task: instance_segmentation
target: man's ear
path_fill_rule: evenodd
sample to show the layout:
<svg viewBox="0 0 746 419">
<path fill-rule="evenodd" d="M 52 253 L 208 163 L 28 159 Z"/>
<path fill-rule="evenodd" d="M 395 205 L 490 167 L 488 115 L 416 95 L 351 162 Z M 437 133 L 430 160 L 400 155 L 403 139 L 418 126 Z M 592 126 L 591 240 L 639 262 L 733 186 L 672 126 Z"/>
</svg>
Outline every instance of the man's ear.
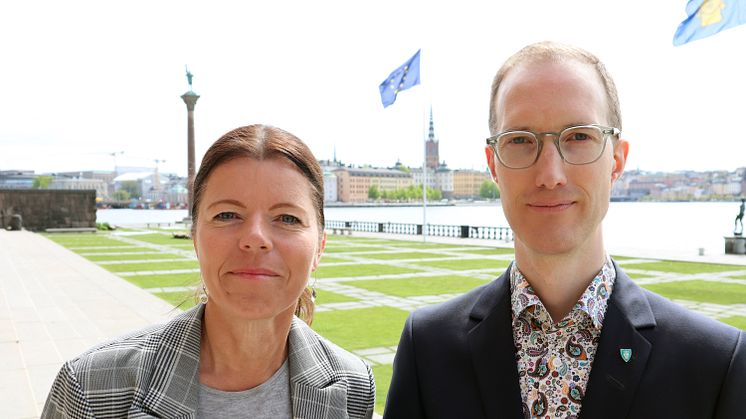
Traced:
<svg viewBox="0 0 746 419">
<path fill-rule="evenodd" d="M 326 238 L 327 237 L 326 232 L 322 232 L 322 238 L 320 244 L 313 261 L 312 263 L 311 270 L 313 272 L 316 270 L 320 262 L 323 252 L 325 248 Z"/>
<path fill-rule="evenodd" d="M 612 183 L 621 177 L 625 167 L 628 153 L 629 149 L 629 142 L 623 139 L 619 139 L 614 146 L 614 164 L 611 175 L 611 179 Z"/>
<path fill-rule="evenodd" d="M 488 167 L 493 181 L 497 184 L 498 180 L 496 172 L 496 157 L 494 151 L 491 146 L 485 146 L 485 153 Z"/>
</svg>

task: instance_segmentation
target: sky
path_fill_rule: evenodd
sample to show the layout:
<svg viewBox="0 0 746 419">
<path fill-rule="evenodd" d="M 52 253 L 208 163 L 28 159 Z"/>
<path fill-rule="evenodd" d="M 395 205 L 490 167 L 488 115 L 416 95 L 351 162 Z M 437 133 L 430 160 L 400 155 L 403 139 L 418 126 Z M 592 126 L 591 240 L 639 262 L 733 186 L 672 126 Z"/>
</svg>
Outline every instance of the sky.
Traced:
<svg viewBox="0 0 746 419">
<path fill-rule="evenodd" d="M 487 135 L 489 91 L 494 74 L 505 59 L 528 43 L 552 39 L 586 48 L 603 60 L 618 86 L 622 110 L 622 136 L 631 143 L 627 169 L 658 171 L 697 170 L 732 170 L 746 165 L 746 134 L 740 123 L 746 119 L 746 59 L 746 24 L 675 48 L 671 42 L 677 26 L 685 17 L 685 0 L 642 1 L 584 0 L 469 1 L 451 2 L 388 0 L 361 2 L 321 0 L 260 2 L 256 1 L 30 1 L 0 1 L 0 170 L 33 170 L 39 173 L 86 170 L 113 170 L 115 165 L 151 167 L 184 176 L 187 170 L 187 110 L 180 96 L 189 90 L 184 65 L 193 73 L 193 90 L 201 96 L 194 110 L 197 164 L 209 145 L 232 128 L 255 123 L 276 125 L 306 141 L 318 159 L 337 159 L 347 164 L 389 167 L 400 161 L 408 166 L 421 167 L 428 114 L 431 106 L 442 160 L 452 169 L 484 169 L 484 142 Z M 396 103 L 384 109 L 377 86 L 420 48 L 422 84 L 400 93 Z"/>
</svg>

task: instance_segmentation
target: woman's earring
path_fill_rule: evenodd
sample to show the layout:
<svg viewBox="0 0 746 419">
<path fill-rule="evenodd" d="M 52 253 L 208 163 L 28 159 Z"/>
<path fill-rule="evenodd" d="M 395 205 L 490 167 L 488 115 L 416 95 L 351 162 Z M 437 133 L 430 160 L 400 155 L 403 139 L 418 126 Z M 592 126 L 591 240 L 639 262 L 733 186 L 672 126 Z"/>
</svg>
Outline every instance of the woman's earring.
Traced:
<svg viewBox="0 0 746 419">
<path fill-rule="evenodd" d="M 202 291 L 199 296 L 199 302 L 202 304 L 206 304 L 208 301 L 209 297 L 203 282 L 202 287 Z"/>
</svg>

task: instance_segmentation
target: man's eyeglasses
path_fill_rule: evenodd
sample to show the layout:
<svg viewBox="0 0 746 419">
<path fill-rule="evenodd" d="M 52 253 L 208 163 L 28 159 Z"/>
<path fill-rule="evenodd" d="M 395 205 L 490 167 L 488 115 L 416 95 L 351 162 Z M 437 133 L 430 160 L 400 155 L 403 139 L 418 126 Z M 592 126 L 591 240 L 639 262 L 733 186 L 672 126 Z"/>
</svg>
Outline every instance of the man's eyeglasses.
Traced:
<svg viewBox="0 0 746 419">
<path fill-rule="evenodd" d="M 547 132 L 541 133 L 534 133 L 530 131 L 521 131 L 509 130 L 487 138 L 486 143 L 491 146 L 500 162 L 508 168 L 519 169 L 530 167 L 537 161 L 543 147 L 544 142 L 539 140 L 540 137 L 549 136 L 555 137 L 553 142 L 564 162 L 574 165 L 581 165 L 593 163 L 600 158 L 606 148 L 606 139 L 610 135 L 619 137 L 620 132 L 618 128 L 593 124 L 568 127 L 558 133 Z"/>
</svg>

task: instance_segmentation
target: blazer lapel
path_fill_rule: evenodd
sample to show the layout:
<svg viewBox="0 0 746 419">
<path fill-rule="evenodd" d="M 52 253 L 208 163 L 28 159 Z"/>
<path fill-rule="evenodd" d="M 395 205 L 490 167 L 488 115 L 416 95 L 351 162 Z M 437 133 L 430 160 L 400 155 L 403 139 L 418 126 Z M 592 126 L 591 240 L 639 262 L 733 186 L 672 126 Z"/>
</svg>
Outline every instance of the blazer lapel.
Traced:
<svg viewBox="0 0 746 419">
<path fill-rule="evenodd" d="M 293 418 L 347 418 L 347 395 L 346 386 L 331 369 L 331 365 L 336 365 L 336 360 L 330 359 L 328 354 L 319 343 L 318 338 L 304 322 L 294 316 L 289 335 L 288 346 L 288 355 L 293 413 Z"/>
<path fill-rule="evenodd" d="M 656 327 L 655 319 L 643 291 L 614 263 L 617 276 L 605 317 L 599 343 L 591 371 L 586 392 L 584 396 L 580 417 L 627 418 L 637 387 L 644 372 L 653 345 L 639 333 L 637 329 Z"/>
<path fill-rule="evenodd" d="M 509 267 L 507 271 L 492 283 L 488 284 L 473 308 L 470 317 L 473 326 L 468 333 L 468 342 L 475 374 L 479 385 L 485 417 L 523 417 L 521 403 L 520 385 L 518 379 L 515 349 L 512 332 L 512 320 L 510 302 Z"/>
<path fill-rule="evenodd" d="M 204 305 L 200 305 L 183 313 L 176 317 L 168 323 L 163 332 L 153 361 L 151 365 L 153 371 L 151 377 L 150 383 L 142 383 L 149 387 L 142 401 L 143 412 L 158 417 L 185 418 L 194 416 L 197 410 L 198 398 L 199 369 L 201 326 L 204 309 Z M 137 406 L 132 407 L 138 411 Z"/>
</svg>

